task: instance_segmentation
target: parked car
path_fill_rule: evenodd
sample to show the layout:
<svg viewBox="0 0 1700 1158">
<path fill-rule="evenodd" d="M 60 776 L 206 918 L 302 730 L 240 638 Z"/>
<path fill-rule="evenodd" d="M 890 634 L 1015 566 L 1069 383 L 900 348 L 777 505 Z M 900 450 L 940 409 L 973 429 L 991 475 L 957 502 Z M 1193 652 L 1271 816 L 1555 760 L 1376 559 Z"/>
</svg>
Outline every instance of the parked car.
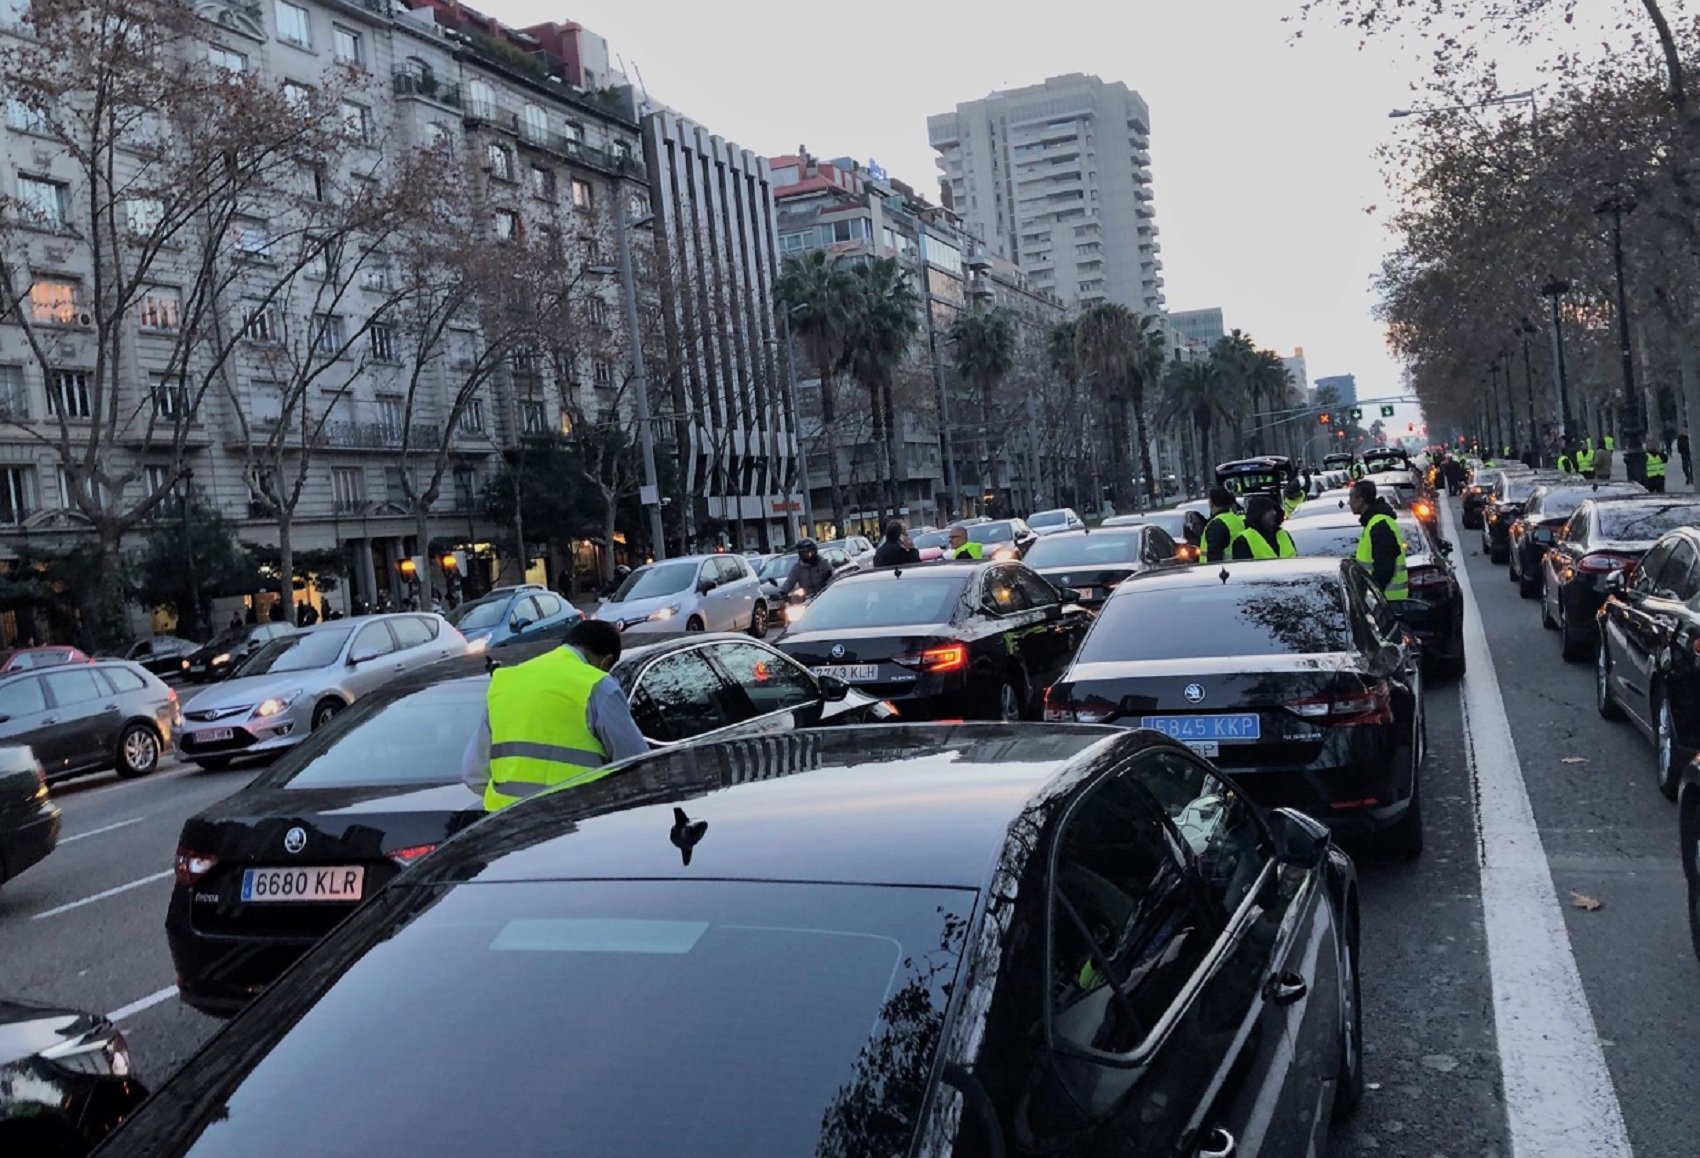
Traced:
<svg viewBox="0 0 1700 1158">
<path fill-rule="evenodd" d="M 1685 766 L 1678 797 L 1679 815 L 1679 843 L 1678 854 L 1685 880 L 1692 948 L 1697 958 L 1700 958 L 1700 756 Z"/>
<path fill-rule="evenodd" d="M 1600 714 L 1609 720 L 1627 717 L 1654 743 L 1656 782 L 1667 797 L 1676 799 L 1684 768 L 1700 750 L 1700 527 L 1686 526 L 1670 531 L 1660 538 L 1637 565 L 1608 575 L 1604 585 L 1607 595 L 1599 615 L 1599 645 L 1596 666 L 1596 699 Z"/>
<path fill-rule="evenodd" d="M 1647 494 L 1646 488 L 1634 482 L 1589 482 L 1579 479 L 1573 483 L 1548 483 L 1537 487 L 1527 500 L 1521 513 L 1512 523 L 1509 533 L 1509 578 L 1519 586 L 1519 594 L 1526 599 L 1537 598 L 1541 592 L 1541 560 L 1554 541 L 1557 533 L 1581 503 L 1590 499 L 1603 500 Z"/>
<path fill-rule="evenodd" d="M 466 639 L 472 651 L 481 651 L 537 636 L 558 634 L 585 616 L 578 608 L 555 593 L 541 587 L 496 593 L 456 608 L 445 617 Z"/>
<path fill-rule="evenodd" d="M 826 731 L 723 741 L 652 756 L 596 783 L 533 797 L 464 832 L 360 908 L 177 1072 L 114 1138 L 122 1153 L 167 1158 L 203 1150 L 261 1158 L 325 1154 L 558 1154 L 566 1137 L 583 1154 L 999 1154 L 1020 1152 L 1307 1155 L 1324 1151 L 1330 1121 L 1351 1111 L 1364 1088 L 1355 868 L 1312 818 L 1266 811 L 1183 747 L 1153 734 L 970 726 Z M 359 1094 L 401 1060 L 408 1074 L 378 1097 Z M 502 1097 L 468 1096 L 469 1075 Z"/>
<path fill-rule="evenodd" d="M 767 623 L 781 622 L 789 594 L 783 590 L 783 584 L 799 559 L 796 551 L 770 557 L 758 573 L 762 596 L 767 604 Z M 834 545 L 818 549 L 820 557 L 832 567 L 835 579 L 841 574 L 867 569 L 853 558 L 843 546 Z"/>
<path fill-rule="evenodd" d="M 190 818 L 182 827 L 166 930 L 184 1001 L 205 1012 L 228 1015 L 248 1000 L 353 908 L 406 866 L 485 814 L 482 799 L 461 782 L 462 759 L 483 718 L 489 674 L 482 657 L 441 662 L 408 674 L 354 705 L 342 719 L 283 757 L 244 790 Z M 654 748 L 731 735 L 788 733 L 800 727 L 873 721 L 890 714 L 889 708 L 835 681 L 818 679 L 769 645 L 740 635 L 680 635 L 627 650 L 610 673 L 627 694 L 636 722 Z M 287 895 L 267 891 L 272 880 L 310 866 L 307 887 Z M 547 649 L 534 643 L 510 649 L 518 661 Z M 299 830 L 297 850 L 285 841 Z"/>
<path fill-rule="evenodd" d="M 851 535 L 838 540 L 827 541 L 819 544 L 822 549 L 833 548 L 842 548 L 851 560 L 859 564 L 865 569 L 872 569 L 874 565 L 873 559 L 876 549 L 874 544 L 868 537 L 860 535 Z"/>
<path fill-rule="evenodd" d="M 1612 573 L 1628 569 L 1640 559 L 1666 531 L 1682 526 L 1700 525 L 1700 498 L 1666 495 L 1586 501 L 1576 509 L 1542 559 L 1542 625 L 1560 633 L 1562 659 L 1578 663 L 1596 654 L 1598 637 L 1596 619 L 1606 597 L 1605 581 Z"/>
<path fill-rule="evenodd" d="M 991 520 L 969 524 L 964 527 L 969 541 L 981 544 L 984 549 L 986 557 L 1006 560 L 1021 558 L 1039 538 L 1023 519 Z"/>
<path fill-rule="evenodd" d="M 1406 855 L 1420 852 L 1423 844 L 1420 780 L 1425 734 L 1419 648 L 1360 564 L 1347 560 L 1301 557 L 1205 568 L 1193 567 L 1146 573 L 1128 580 L 1107 600 L 1074 662 L 1046 696 L 1046 719 L 1156 729 L 1197 748 L 1265 807 L 1298 807 L 1335 828 L 1374 831 L 1381 846 Z"/>
<path fill-rule="evenodd" d="M 76 647 L 59 645 L 50 645 L 9 649 L 0 654 L 0 674 L 25 671 L 67 664 L 78 664 L 92 662 L 88 655 Z"/>
<path fill-rule="evenodd" d="M 153 772 L 181 722 L 177 693 L 140 666 L 119 660 L 68 665 L 0 677 L 0 742 L 30 746 L 50 781 L 111 769 L 127 779 Z"/>
<path fill-rule="evenodd" d="M 1120 582 L 1135 573 L 1185 564 L 1174 540 L 1160 526 L 1148 524 L 1125 527 L 1071 531 L 1042 537 L 1029 551 L 1023 562 L 1059 589 L 1074 589 L 1078 594 L 1077 603 L 1090 609 L 1099 606 Z"/>
<path fill-rule="evenodd" d="M 65 1008 L 0 999 L 0 1153 L 17 1158 L 78 1158 L 100 1143 L 144 1102 L 148 1092 L 132 1071 L 128 1046 L 121 1032 L 106 1017 Z"/>
<path fill-rule="evenodd" d="M 770 614 L 759 580 L 742 557 L 723 553 L 681 557 L 651 564 L 635 569 L 597 610 L 594 618 L 613 622 L 620 631 L 630 634 L 687 631 L 747 631 L 758 637 L 765 636 Z"/>
<path fill-rule="evenodd" d="M 13 744 L 0 747 L 0 885 L 49 856 L 57 844 L 61 823 L 60 812 L 50 799 L 44 770 L 28 745 Z M 5 1062 L 0 1059 L 0 1072 Z M 5 1115 L 0 1106 L 0 1119 Z"/>
<path fill-rule="evenodd" d="M 1508 563 L 1510 553 L 1510 533 L 1513 523 L 1521 516 L 1528 499 L 1542 486 L 1581 482 L 1580 476 L 1567 476 L 1552 472 L 1535 472 L 1527 474 L 1503 474 L 1482 506 L 1482 550 L 1492 563 Z"/>
<path fill-rule="evenodd" d="M 883 570 L 846 576 L 823 591 L 777 641 L 778 647 L 816 673 L 841 679 L 871 696 L 893 702 L 905 718 L 991 718 L 1009 721 L 1037 718 L 1044 690 L 1070 663 L 1092 617 L 1076 600 L 1077 592 L 1058 589 L 1025 565 L 1013 561 L 923 565 L 901 570 Z"/>
<path fill-rule="evenodd" d="M 182 662 L 201 647 L 193 641 L 170 635 L 157 635 L 138 639 L 133 643 L 122 658 L 138 664 L 159 677 L 180 675 L 183 670 Z"/>
<path fill-rule="evenodd" d="M 432 613 L 393 613 L 322 623 L 274 639 L 246 661 L 237 677 L 194 697 L 185 707 L 177 747 L 182 758 L 208 770 L 226 767 L 234 758 L 271 753 L 295 746 L 351 704 L 400 675 L 449 656 L 465 654 L 469 647 L 457 629 Z"/>
<path fill-rule="evenodd" d="M 1483 508 L 1502 477 L 1509 473 L 1531 473 L 1519 463 L 1492 467 L 1478 467 L 1471 472 L 1470 480 L 1462 491 L 1462 524 L 1465 529 L 1481 529 L 1483 525 Z"/>
<path fill-rule="evenodd" d="M 1082 529 L 1086 525 L 1075 510 L 1071 508 L 1057 508 L 1033 513 L 1025 520 L 1030 529 L 1039 537 L 1066 531 Z"/>
<path fill-rule="evenodd" d="M 180 661 L 183 675 L 189 682 L 198 683 L 217 681 L 228 677 L 235 666 L 270 641 L 296 633 L 297 627 L 287 622 L 277 621 L 245 625 L 222 632 Z"/>
<path fill-rule="evenodd" d="M 923 562 L 932 562 L 942 559 L 949 546 L 949 529 L 939 529 L 913 534 L 911 541 L 919 553 Z"/>
</svg>

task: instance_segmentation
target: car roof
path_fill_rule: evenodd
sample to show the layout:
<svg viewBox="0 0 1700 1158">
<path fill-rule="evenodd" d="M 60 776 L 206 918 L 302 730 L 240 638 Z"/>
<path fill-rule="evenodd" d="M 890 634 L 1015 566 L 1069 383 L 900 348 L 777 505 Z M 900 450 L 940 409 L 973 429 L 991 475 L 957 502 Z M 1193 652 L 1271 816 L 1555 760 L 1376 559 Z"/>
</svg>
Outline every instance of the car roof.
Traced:
<svg viewBox="0 0 1700 1158">
<path fill-rule="evenodd" d="M 1225 571 L 1233 583 L 1258 582 L 1281 582 L 1307 578 L 1338 577 L 1345 563 L 1340 559 L 1301 556 L 1266 560 L 1228 561 L 1221 564 L 1159 569 L 1134 575 L 1124 582 L 1110 598 L 1116 598 L 1133 591 L 1147 591 L 1162 588 L 1185 588 L 1223 583 L 1221 576 Z"/>
<path fill-rule="evenodd" d="M 485 653 L 450 656 L 405 673 L 385 682 L 382 688 L 367 697 L 375 702 L 399 697 L 440 682 L 485 674 L 495 666 L 514 666 L 551 651 L 562 644 L 557 636 L 501 647 Z M 665 654 L 710 642 L 731 642 L 754 643 L 777 652 L 773 645 L 740 633 L 679 632 L 643 636 L 646 642 L 639 646 L 625 647 L 613 670 L 615 675 Z"/>
<path fill-rule="evenodd" d="M 422 864 L 418 884 L 586 879 L 667 879 L 696 874 L 724 879 L 983 888 L 1015 839 L 1031 843 L 1032 816 L 1099 770 L 1137 750 L 1170 742 L 1154 734 L 1095 727 L 975 725 L 844 726 L 689 745 L 651 755 L 595 782 L 533 797 L 472 827 Z M 676 841 L 678 812 L 706 825 L 684 873 Z"/>
<path fill-rule="evenodd" d="M 1064 541 L 1076 538 L 1085 538 L 1106 536 L 1139 536 L 1155 525 L 1147 522 L 1108 525 L 1101 524 L 1099 528 L 1074 528 L 1054 533 L 1043 537 L 1046 542 Z"/>
<path fill-rule="evenodd" d="M 1018 560 L 952 560 L 938 559 L 894 567 L 841 574 L 833 579 L 831 586 L 835 588 L 853 584 L 876 582 L 901 582 L 902 577 L 918 571 L 956 575 L 972 576 L 992 566 L 1011 565 Z"/>
</svg>

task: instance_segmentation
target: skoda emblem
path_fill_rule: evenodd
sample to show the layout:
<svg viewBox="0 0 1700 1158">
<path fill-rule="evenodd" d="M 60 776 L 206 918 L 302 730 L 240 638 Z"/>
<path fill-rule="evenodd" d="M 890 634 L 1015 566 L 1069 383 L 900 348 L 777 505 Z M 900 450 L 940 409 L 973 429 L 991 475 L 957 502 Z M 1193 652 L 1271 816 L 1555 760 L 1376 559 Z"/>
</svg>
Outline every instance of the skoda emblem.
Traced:
<svg viewBox="0 0 1700 1158">
<path fill-rule="evenodd" d="M 829 657 L 834 660 L 839 660 L 845 657 L 846 649 L 843 644 L 839 643 L 833 645 L 829 652 Z"/>
<path fill-rule="evenodd" d="M 302 827 L 297 826 L 289 829 L 284 838 L 283 843 L 285 851 L 292 854 L 298 854 L 304 849 L 307 839 L 307 834 Z"/>
<path fill-rule="evenodd" d="M 1183 690 L 1183 695 L 1187 702 L 1193 704 L 1202 703 L 1206 695 L 1204 687 L 1197 683 L 1190 683 Z"/>
</svg>

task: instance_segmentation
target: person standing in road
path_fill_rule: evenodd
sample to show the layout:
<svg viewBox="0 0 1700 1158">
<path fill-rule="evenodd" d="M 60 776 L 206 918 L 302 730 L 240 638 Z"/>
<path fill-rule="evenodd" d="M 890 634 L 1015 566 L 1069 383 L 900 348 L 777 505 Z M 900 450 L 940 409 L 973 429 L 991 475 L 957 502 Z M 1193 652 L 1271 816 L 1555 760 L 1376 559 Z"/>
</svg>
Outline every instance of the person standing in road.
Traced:
<svg viewBox="0 0 1700 1158">
<path fill-rule="evenodd" d="M 1296 481 L 1288 484 L 1284 492 L 1282 504 L 1283 519 L 1291 516 L 1305 500 L 1309 482 L 1302 486 Z"/>
<path fill-rule="evenodd" d="M 1647 488 L 1650 493 L 1661 494 L 1666 493 L 1667 460 L 1665 454 L 1654 448 L 1649 447 L 1646 453 L 1645 471 Z"/>
<path fill-rule="evenodd" d="M 1284 520 L 1282 507 L 1271 495 L 1255 494 L 1248 497 L 1246 504 L 1246 525 L 1231 545 L 1231 557 L 1236 560 L 1247 560 L 1297 557 L 1296 545 L 1281 525 Z"/>
<path fill-rule="evenodd" d="M 1362 480 L 1353 485 L 1349 499 L 1351 511 L 1358 517 L 1363 528 L 1355 558 L 1368 571 L 1373 581 L 1390 602 L 1400 603 L 1409 598 L 1409 583 L 1405 549 L 1398 532 L 1396 518 L 1390 504 L 1378 496 L 1376 485 L 1371 480 Z"/>
<path fill-rule="evenodd" d="M 1583 477 L 1590 478 L 1594 475 L 1595 454 L 1591 437 L 1580 449 L 1576 450 L 1574 456 L 1576 469 Z"/>
<path fill-rule="evenodd" d="M 1694 477 L 1692 465 L 1690 440 L 1688 433 L 1683 433 L 1678 436 L 1676 443 L 1683 471 L 1685 485 L 1693 486 Z"/>
<path fill-rule="evenodd" d="M 1577 469 L 1571 448 L 1567 446 L 1560 451 L 1556 461 L 1557 469 L 1564 474 L 1571 474 L 1576 473 Z"/>
<path fill-rule="evenodd" d="M 948 532 L 948 545 L 946 557 L 952 561 L 965 560 L 974 561 L 984 558 L 984 550 L 982 545 L 969 539 L 965 528 L 958 526 L 951 526 Z"/>
<path fill-rule="evenodd" d="M 875 552 L 874 561 L 875 568 L 894 567 L 920 563 L 920 552 L 907 542 L 907 529 L 900 519 L 892 519 L 886 524 L 883 540 Z"/>
<path fill-rule="evenodd" d="M 483 722 L 463 755 L 461 781 L 482 796 L 485 809 L 492 812 L 553 787 L 599 779 L 603 766 L 648 752 L 648 744 L 635 723 L 619 683 L 606 677 L 622 653 L 621 633 L 611 622 L 583 619 L 569 628 L 562 646 L 514 667 L 499 667 L 492 673 Z"/>
<path fill-rule="evenodd" d="M 1234 494 L 1218 484 L 1209 491 L 1211 516 L 1205 528 L 1200 544 L 1199 564 L 1226 562 L 1230 558 L 1233 543 L 1245 529 L 1246 521 L 1240 512 Z"/>
<path fill-rule="evenodd" d="M 798 543 L 798 560 L 792 567 L 783 584 L 782 593 L 788 596 L 801 592 L 802 599 L 811 599 L 827 586 L 833 575 L 832 566 L 820 557 L 818 546 L 813 538 L 805 538 Z"/>
</svg>

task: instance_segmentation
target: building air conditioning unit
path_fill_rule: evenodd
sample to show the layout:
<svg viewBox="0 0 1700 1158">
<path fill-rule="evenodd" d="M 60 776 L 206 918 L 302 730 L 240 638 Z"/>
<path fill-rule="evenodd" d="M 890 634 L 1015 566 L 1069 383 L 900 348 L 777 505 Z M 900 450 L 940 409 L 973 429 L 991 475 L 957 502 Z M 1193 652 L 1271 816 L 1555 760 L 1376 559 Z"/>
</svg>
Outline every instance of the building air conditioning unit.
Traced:
<svg viewBox="0 0 1700 1158">
<path fill-rule="evenodd" d="M 86 311 L 79 311 L 76 316 L 76 321 L 79 326 L 86 327 L 91 327 L 94 323 L 94 318 L 92 312 Z"/>
</svg>

